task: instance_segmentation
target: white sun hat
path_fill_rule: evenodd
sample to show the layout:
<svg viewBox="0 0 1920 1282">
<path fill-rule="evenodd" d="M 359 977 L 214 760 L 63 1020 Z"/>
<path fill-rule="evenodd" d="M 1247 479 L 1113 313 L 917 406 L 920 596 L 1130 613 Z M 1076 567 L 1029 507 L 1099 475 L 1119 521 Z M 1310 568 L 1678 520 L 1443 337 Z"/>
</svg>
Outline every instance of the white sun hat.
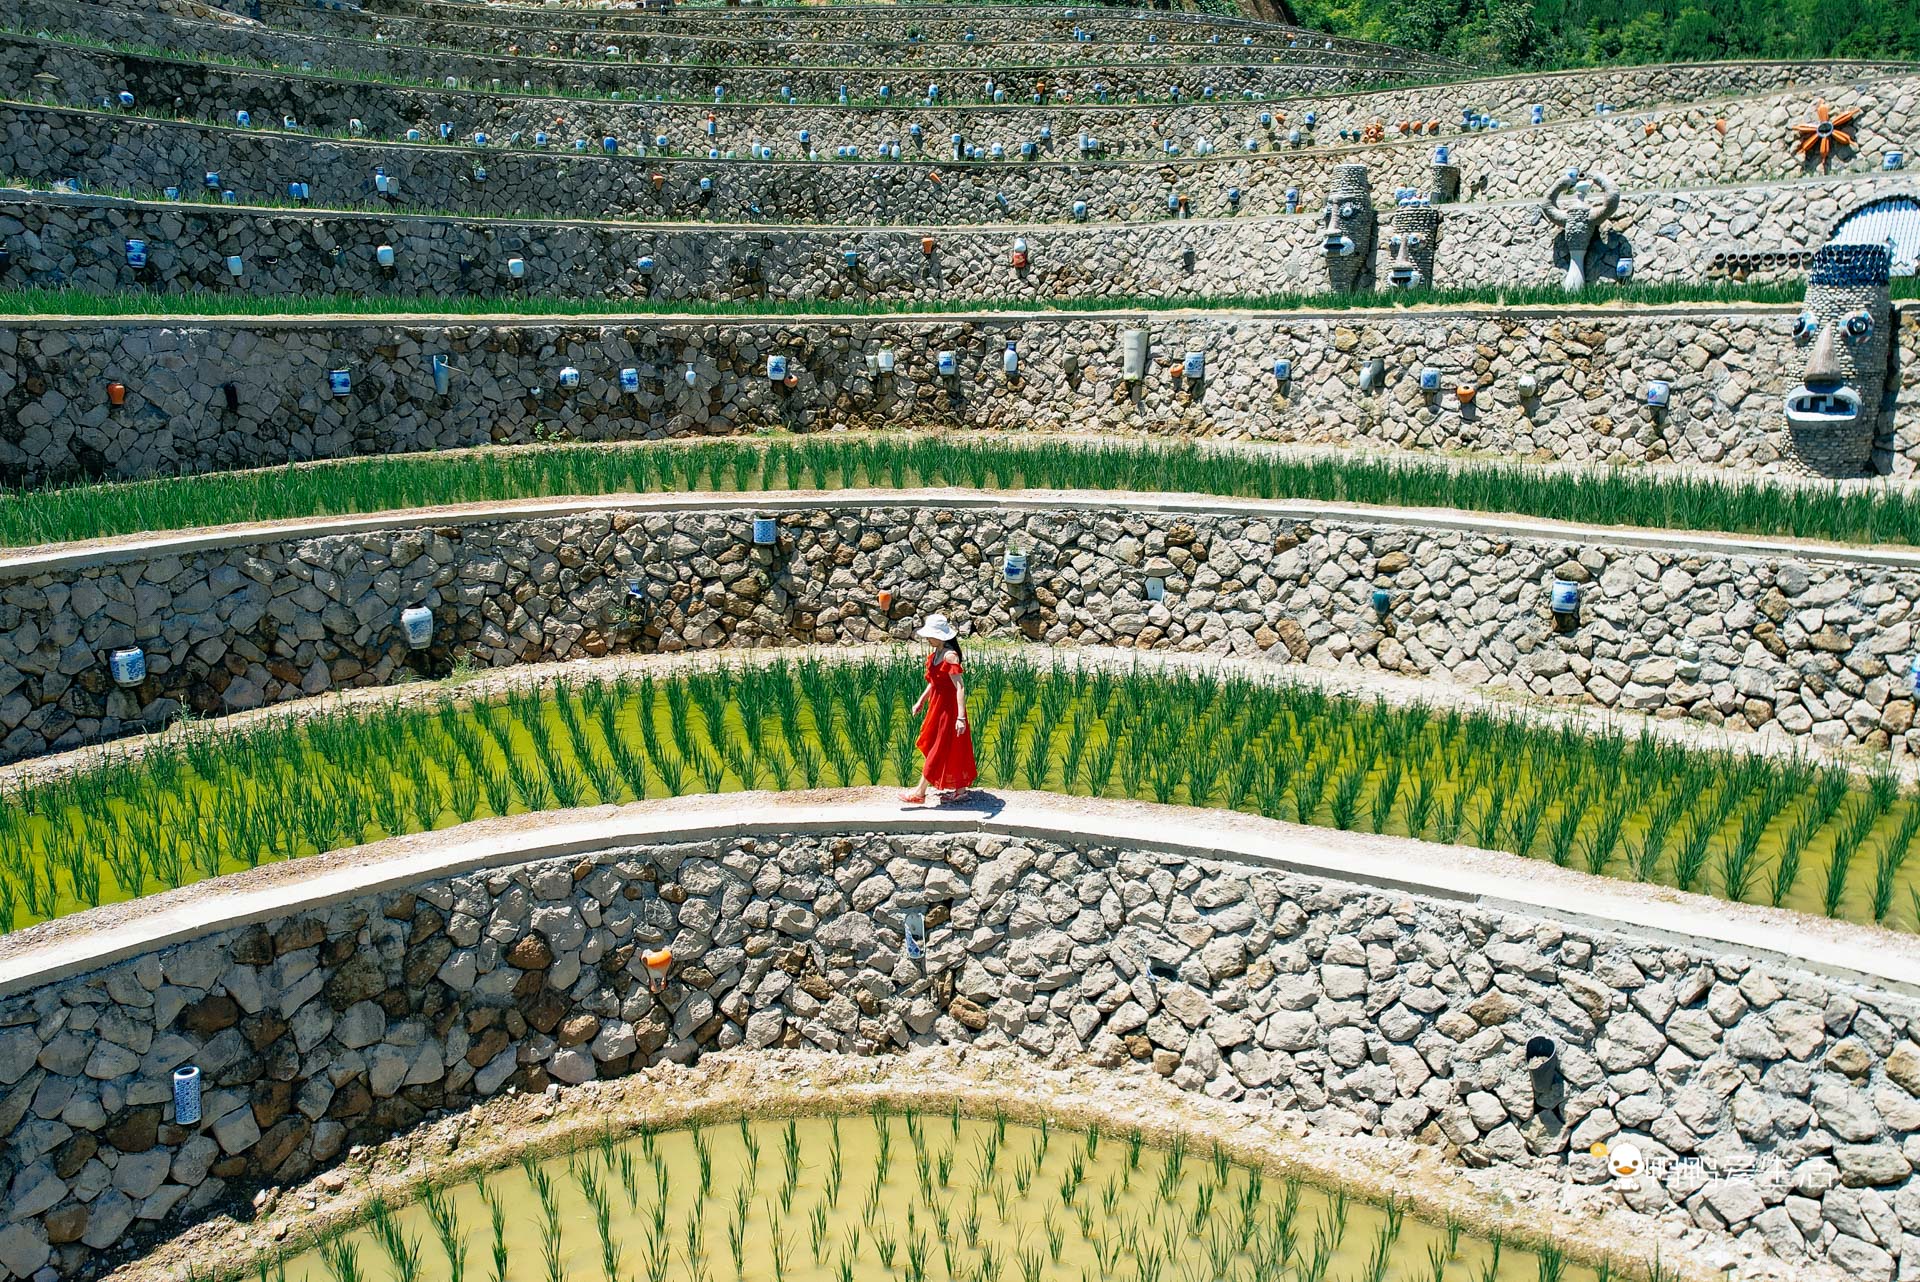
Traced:
<svg viewBox="0 0 1920 1282">
<path fill-rule="evenodd" d="M 946 641 L 955 639 L 958 634 L 945 615 L 936 613 L 928 616 L 916 635 L 923 638 Z"/>
</svg>

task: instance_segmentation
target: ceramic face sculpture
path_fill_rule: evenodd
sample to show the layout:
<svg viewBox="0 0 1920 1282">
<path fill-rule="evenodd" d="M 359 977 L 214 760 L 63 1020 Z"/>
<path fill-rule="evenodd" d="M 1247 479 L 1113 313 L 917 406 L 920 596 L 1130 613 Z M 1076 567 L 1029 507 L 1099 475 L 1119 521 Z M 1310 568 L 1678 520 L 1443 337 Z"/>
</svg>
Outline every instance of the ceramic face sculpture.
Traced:
<svg viewBox="0 0 1920 1282">
<path fill-rule="evenodd" d="M 1351 164 L 1336 166 L 1323 227 L 1323 246 L 1331 287 L 1337 292 L 1350 292 L 1367 287 L 1371 273 L 1376 227 L 1367 166 Z"/>
<path fill-rule="evenodd" d="M 1434 260 L 1440 216 L 1437 210 L 1419 206 L 1404 206 L 1395 210 L 1392 216 L 1386 250 L 1387 265 L 1385 271 L 1386 283 L 1391 289 L 1402 290 L 1432 285 Z"/>
<path fill-rule="evenodd" d="M 1545 218 L 1561 229 L 1560 237 L 1568 263 L 1562 285 L 1567 292 L 1576 292 L 1584 288 L 1586 281 L 1585 263 L 1588 253 L 1601 233 L 1601 227 L 1617 210 L 1619 198 L 1618 186 L 1604 176 L 1593 175 L 1590 188 L 1571 176 L 1562 177 L 1549 192 L 1541 204 Z M 1574 199 L 1562 204 L 1561 197 L 1570 194 Z"/>
<path fill-rule="evenodd" d="M 1807 471 L 1826 476 L 1857 476 L 1869 470 L 1884 390 L 1891 325 L 1889 286 L 1891 251 L 1883 245 L 1829 244 L 1816 252 L 1810 269 L 1803 311 L 1794 324 L 1795 342 L 1804 361 L 1802 382 L 1787 395 L 1784 408 L 1794 460 Z"/>
</svg>

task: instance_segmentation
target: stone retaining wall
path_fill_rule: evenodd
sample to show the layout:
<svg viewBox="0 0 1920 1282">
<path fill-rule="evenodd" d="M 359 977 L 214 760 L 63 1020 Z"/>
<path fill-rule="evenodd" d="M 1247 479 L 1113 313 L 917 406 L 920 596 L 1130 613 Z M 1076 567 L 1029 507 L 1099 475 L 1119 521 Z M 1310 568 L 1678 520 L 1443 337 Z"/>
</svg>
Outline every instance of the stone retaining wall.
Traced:
<svg viewBox="0 0 1920 1282">
<path fill-rule="evenodd" d="M 1788 451 L 1783 405 L 1807 363 L 1792 335 L 1796 308 L 1742 311 L 1266 313 L 736 319 L 638 318 L 581 324 L 217 320 L 28 322 L 0 332 L 0 479 L 12 484 L 75 477 L 134 477 L 541 439 L 628 440 L 735 433 L 900 427 L 1207 437 L 1618 463 L 1678 462 L 1745 471 L 1780 471 Z M 1901 325 L 1901 380 L 1880 450 L 1879 471 L 1911 476 L 1920 457 L 1920 327 Z M 1121 335 L 1144 327 L 1153 345 L 1151 366 L 1138 384 L 1121 378 Z M 916 244 L 872 268 L 906 278 L 925 262 Z M 1657 413 L 1644 405 L 1649 380 L 1669 382 L 1671 406 Z M 1365 361 L 1384 361 L 1381 389 L 1358 388 Z M 1201 383 L 1177 377 L 1190 351 L 1205 354 Z M 772 356 L 785 357 L 791 389 L 766 377 Z M 432 356 L 448 357 L 448 392 L 436 392 Z M 1009 380 L 1001 368 L 1007 343 L 1015 343 L 1020 375 Z M 894 373 L 870 374 L 867 360 L 892 350 Z M 350 394 L 330 395 L 329 371 L 348 371 Z M 1442 392 L 1420 391 L 1422 369 L 1440 371 Z M 956 376 L 937 375 L 940 352 L 954 352 Z M 618 390 L 624 368 L 637 371 L 639 391 Z M 1291 361 L 1290 380 L 1275 379 L 1275 360 Z M 109 384 L 125 387 L 124 406 L 110 404 Z M 581 375 L 575 390 L 559 384 L 569 366 Z M 1522 395 L 1520 376 L 1537 379 L 1536 395 Z"/>
<path fill-rule="evenodd" d="M 677 63 L 638 60 L 630 42 L 611 45 L 620 53 L 605 53 L 613 37 L 580 33 L 534 44 L 494 27 L 465 29 L 474 49 L 448 48 L 443 37 L 452 27 L 440 22 L 398 33 L 349 31 L 307 14 L 298 19 L 313 30 L 289 30 L 247 22 L 217 22 L 88 3 L 49 16 L 47 0 L 6 0 L 0 11 L 19 30 L 71 31 L 77 19 L 92 37 L 150 44 L 189 53 L 242 56 L 295 67 L 305 64 L 407 79 L 452 76 L 481 83 L 500 77 L 510 87 L 526 81 L 577 91 L 710 102 L 715 84 L 723 82 L 734 99 L 773 102 L 784 84 L 803 100 L 832 101 L 843 83 L 862 95 L 907 76 L 936 78 L 945 96 L 974 101 L 989 97 L 988 83 L 1047 81 L 1053 93 L 1092 99 L 1097 84 L 1125 100 L 1139 94 L 1163 98 L 1172 84 L 1197 97 L 1207 84 L 1274 95 L 1329 89 L 1381 79 L 1380 70 L 1300 57 L 1272 63 L 1246 61 L 1238 49 L 1208 48 L 1217 57 L 1189 60 L 1054 65 L 1050 52 L 1028 66 L 997 57 L 989 68 L 972 61 L 880 73 L 877 49 L 865 49 L 846 65 L 793 64 L 786 53 L 752 59 L 708 56 L 704 61 Z M 402 44 L 401 33 L 428 44 Z M 916 95 L 924 92 L 925 80 L 911 86 Z"/>
<path fill-rule="evenodd" d="M 710 7 L 691 11 L 592 9 L 534 5 L 490 6 L 490 11 L 525 28 L 556 31 L 573 29 L 673 36 L 701 35 L 735 39 L 781 39 L 799 43 L 856 39 L 904 43 L 911 34 L 926 42 L 964 42 L 970 32 L 978 43 L 990 46 L 1012 40 L 1069 43 L 1081 32 L 1097 41 L 1145 42 L 1151 40 L 1176 46 L 1252 39 L 1256 45 L 1286 48 L 1309 44 L 1343 52 L 1382 57 L 1403 55 L 1441 64 L 1450 60 L 1377 42 L 1233 16 L 1177 10 L 1098 6 L 1030 5 L 1013 11 L 1001 5 L 914 5 L 868 4 L 764 9 Z M 415 19 L 471 25 L 474 10 L 467 4 L 373 4 L 350 16 Z M 288 0 L 264 0 L 263 21 L 278 21 L 284 12 L 315 7 Z"/>
<path fill-rule="evenodd" d="M 617 651 L 858 642 L 908 636 L 920 614 L 945 611 L 971 636 L 1257 655 L 1276 661 L 1417 674 L 1829 743 L 1907 751 L 1915 708 L 1906 684 L 1920 569 L 1739 551 L 1739 545 L 1667 548 L 1597 531 L 1586 537 L 1524 527 L 1455 530 L 1331 515 L 1310 505 L 1218 504 L 1222 511 L 1134 510 L 1134 504 L 1033 507 L 1014 499 L 985 506 L 862 500 L 827 507 L 746 497 L 722 512 L 674 502 L 538 518 L 443 521 L 332 536 L 267 535 L 209 549 L 102 552 L 38 571 L 25 561 L 0 566 L 0 761 L 152 728 L 185 708 L 208 715 L 444 670 L 456 653 L 482 666 L 573 659 Z M 134 644 L 146 650 L 148 679 L 134 691 L 115 688 L 106 669 L 110 650 Z M 435 649 L 409 652 L 397 623 L 400 609 L 422 603 L 436 612 Z M 1583 584 L 1581 613 L 1556 623 L 1546 604 L 1555 576 Z M 1004 585 L 999 560 L 1011 544 L 1030 554 L 1030 584 Z M 750 514 L 781 512 L 779 549 L 752 546 Z M 890 621 L 873 604 L 882 588 L 895 593 Z M 1369 600 L 1376 585 L 1393 593 L 1384 616 Z M 1149 599 L 1149 578 L 1164 581 L 1164 600 Z"/>
<path fill-rule="evenodd" d="M 761 228 L 493 220 L 141 201 L 0 190 L 0 240 L 11 250 L 9 285 L 169 294 L 191 289 L 274 297 L 335 293 L 409 298 L 512 293 L 542 297 L 688 299 L 907 300 L 933 305 L 964 300 L 1039 306 L 1059 298 L 1216 298 L 1319 293 L 1328 288 L 1319 213 L 1130 226 L 1106 224 L 941 229 L 928 256 L 920 229 L 833 227 Z M 1871 200 L 1912 190 L 1904 177 L 1855 177 L 1769 186 L 1628 194 L 1587 266 L 1594 280 L 1612 280 L 1621 255 L 1632 256 L 1636 284 L 1724 280 L 1715 263 L 1722 254 L 1771 255 L 1775 264 L 1746 272 L 1750 283 L 1802 278 L 1805 256 L 1824 243 L 1841 216 Z M 1553 286 L 1564 276 L 1552 226 L 1540 218 L 1535 201 L 1451 206 L 1443 210 L 1433 277 L 1441 288 Z M 1013 237 L 1029 240 L 1029 269 L 1010 269 Z M 146 241 L 147 267 L 128 267 L 126 239 Z M 224 265 L 230 253 L 244 256 L 247 274 L 235 280 Z M 394 268 L 381 268 L 375 253 L 382 244 L 395 248 Z M 849 274 L 843 256 L 851 248 L 868 269 Z M 505 272 L 511 256 L 527 264 L 517 281 Z M 637 267 L 643 256 L 655 260 L 651 274 Z"/>
<path fill-rule="evenodd" d="M 226 125 L 244 108 L 259 126 L 275 126 L 289 116 L 316 132 L 346 134 L 356 118 L 369 138 L 399 140 L 413 127 L 435 141 L 444 122 L 463 146 L 478 132 L 503 145 L 517 132 L 549 131 L 562 153 L 583 137 L 597 154 L 610 134 L 627 150 L 665 134 L 682 154 L 704 154 L 710 146 L 748 153 L 755 142 L 774 146 L 788 160 L 806 155 L 797 134 L 806 129 L 812 151 L 826 158 L 848 144 L 872 156 L 881 142 L 897 137 L 908 150 L 950 158 L 952 134 L 988 150 L 997 144 L 1016 154 L 1046 126 L 1058 142 L 1044 151 L 1051 160 L 1072 155 L 1082 132 L 1099 139 L 1106 155 L 1128 159 L 1159 159 L 1165 138 L 1188 150 L 1204 138 L 1223 150 L 1239 151 L 1251 137 L 1266 151 L 1280 148 L 1292 118 L 1272 105 L 1231 98 L 1143 108 L 1085 103 L 1018 104 L 1032 84 L 1013 84 L 1014 105 L 852 106 L 637 101 L 630 86 L 618 102 L 552 96 L 549 85 L 522 92 L 517 81 L 503 81 L 503 91 L 428 87 L 413 69 L 408 85 L 375 84 L 323 72 L 246 69 L 110 50 L 0 33 L 0 75 L 23 84 L 42 73 L 60 77 L 59 102 L 90 107 L 127 90 L 142 104 L 169 104 L 168 117 Z M 1307 136 L 1332 145 L 1345 124 L 1317 124 Z M 924 146 L 914 145 L 909 126 L 922 128 Z"/>
<path fill-rule="evenodd" d="M 85 2 L 74 4 L 54 0 L 0 0 L 0 17 L 22 30 L 81 31 L 93 38 L 200 53 L 236 56 L 296 68 L 305 63 L 330 69 L 437 82 L 448 76 L 478 87 L 499 78 L 509 89 L 524 82 L 576 91 L 632 94 L 640 86 L 671 98 L 710 102 L 717 72 L 711 68 L 662 68 L 601 60 L 568 63 L 545 58 L 484 56 L 428 47 L 310 37 L 250 24 L 216 23 Z M 1315 112 L 1321 135 L 1335 140 L 1341 128 L 1358 128 L 1370 120 L 1443 119 L 1451 129 L 1465 106 L 1514 123 L 1525 122 L 1531 105 L 1540 104 L 1550 119 L 1588 115 L 1600 101 L 1624 111 L 1907 73 L 1910 65 L 1839 60 L 1658 65 L 1515 75 L 1461 83 L 1288 99 L 1270 106 L 1296 123 Z M 832 102 L 842 83 L 856 96 L 872 95 L 885 76 L 862 61 L 847 69 L 728 66 L 723 73 L 731 99 L 718 110 L 726 115 L 735 101 L 773 101 L 784 83 L 801 102 Z M 1274 93 L 1280 88 L 1204 67 L 1164 67 L 1136 73 L 1120 65 L 1098 71 L 1112 94 L 1125 98 L 1137 92 L 1164 100 L 1169 84 L 1178 84 L 1190 100 L 1202 92 L 1210 74 L 1220 86 Z M 985 97 L 985 75 L 956 67 L 940 74 L 943 93 L 958 102 Z M 1083 105 L 1092 98 L 1093 73 L 1064 68 L 1044 72 L 1055 92 L 1071 92 Z M 1023 88 L 1032 77 L 1002 64 L 996 80 Z M 1188 109 L 1166 102 L 1154 112 L 1170 123 Z M 924 84 L 894 86 L 895 94 L 924 93 Z M 655 81 L 669 72 L 680 79 Z"/>
<path fill-rule="evenodd" d="M 314 199 L 330 206 L 373 200 L 375 168 L 401 180 L 400 208 L 514 215 L 536 210 L 587 217 L 696 218 L 707 220 L 890 224 L 1070 221 L 1077 201 L 1096 219 L 1148 221 L 1175 217 L 1168 204 L 1184 198 L 1188 216 L 1285 213 L 1289 191 L 1305 210 L 1321 208 L 1336 165 L 1364 161 L 1377 194 L 1432 186 L 1431 146 L 1424 138 L 1363 146 L 1146 161 L 1081 162 L 1070 157 L 1073 140 L 1057 136 L 1048 160 L 952 163 L 933 148 L 898 161 L 721 160 L 570 153 L 560 141 L 542 151 L 333 139 L 266 130 L 192 124 L 49 107 L 9 106 L 0 119 L 15 148 L 14 175 L 43 183 L 74 176 L 102 190 L 151 193 L 170 185 L 197 192 L 208 169 L 243 198 L 282 198 L 290 181 L 307 182 Z M 1795 93 L 1728 103 L 1724 134 L 1705 112 L 1660 112 L 1644 126 L 1618 115 L 1466 135 L 1450 142 L 1466 196 L 1475 201 L 1540 198 L 1569 167 L 1606 174 L 1627 189 L 1778 180 L 1809 172 L 1792 150 L 1783 121 L 1810 111 L 1808 95 Z M 1857 150 L 1835 160 L 1834 172 L 1867 173 L 1879 167 L 1882 149 L 1920 143 L 1920 101 L 1904 78 L 1829 94 L 1834 103 L 1864 108 Z M 64 51 L 40 45 L 60 66 L 75 61 Z M 338 119 L 344 119 L 358 88 L 339 98 Z"/>
<path fill-rule="evenodd" d="M 925 61 L 929 65 L 1090 64 L 1171 64 L 1198 59 L 1315 62 L 1393 74 L 1459 72 L 1462 64 L 1423 52 L 1262 24 L 1128 18 L 1109 25 L 1063 19 L 1022 22 L 1017 16 L 974 14 L 929 23 L 927 14 L 899 15 L 868 12 L 853 23 L 710 23 L 702 19 L 665 24 L 646 16 L 605 12 L 580 19 L 555 10 L 525 9 L 480 21 L 461 8 L 413 14 L 277 4 L 261 13 L 272 26 L 291 30 L 499 52 L 512 46 L 595 55 L 608 42 L 643 60 L 687 59 L 718 63 L 858 65 L 880 59 L 897 66 Z M 1073 39 L 1075 26 L 1094 37 L 1084 42 Z"/>
<path fill-rule="evenodd" d="M 719 1049 L 794 1046 L 873 1055 L 930 1043 L 1020 1048 L 1038 1056 L 1145 1062 L 1186 1089 L 1298 1111 L 1322 1128 L 1421 1139 L 1460 1161 L 1557 1170 L 1586 1185 L 1608 1178 L 1585 1148 L 1599 1139 L 1639 1145 L 1655 1173 L 1619 1185 L 1637 1209 L 1674 1207 L 1700 1225 L 1758 1237 L 1789 1262 L 1820 1255 L 1864 1282 L 1887 1282 L 1920 1266 L 1920 1012 L 1910 1000 L 1784 969 L 1522 916 L 1152 851 L 997 836 L 890 837 L 856 834 L 638 846 L 439 879 L 203 937 L 0 1001 L 0 1184 L 11 1196 L 0 1238 L 0 1278 L 73 1277 L 107 1264 L 254 1185 L 296 1180 L 344 1151 L 504 1090 L 594 1080 Z M 169 1074 L 184 1062 L 200 1066 L 206 1091 L 199 1125 L 174 1121 Z M 675 964 L 664 992 L 650 993 L 642 954 L 667 944 Z M 1557 1072 L 1529 1075 L 1523 1047 L 1535 1035 L 1558 1044 Z M 926 913 L 925 957 L 906 955 L 901 922 L 910 909 Z"/>
<path fill-rule="evenodd" d="M 846 144 L 870 154 L 891 137 L 922 156 L 951 158 L 951 136 L 988 150 L 998 145 L 1016 160 L 1022 144 L 1033 142 L 1046 160 L 1071 157 L 1082 133 L 1097 138 L 1109 158 L 1155 160 L 1168 139 L 1189 153 L 1204 139 L 1225 152 L 1241 152 L 1249 139 L 1263 152 L 1288 151 L 1290 128 L 1303 128 L 1302 146 L 1339 146 L 1341 130 L 1366 123 L 1351 98 L 1312 127 L 1303 123 L 1312 101 L 1270 104 L 1231 100 L 1163 104 L 1148 109 L 1080 104 L 879 108 L 693 103 L 593 102 L 525 94 L 378 85 L 299 72 L 248 70 L 82 47 L 51 40 L 0 35 L 0 75 L 24 85 L 41 73 L 59 76 L 58 101 L 84 107 L 129 90 L 140 104 L 171 104 L 170 116 L 227 125 L 243 107 L 261 127 L 292 117 L 308 129 L 344 134 L 357 118 L 370 138 L 396 140 L 415 127 L 432 140 L 443 123 L 463 145 L 478 132 L 503 145 L 517 132 L 551 131 L 558 149 L 584 137 L 597 153 L 608 135 L 627 147 L 665 135 L 682 154 L 772 145 L 781 157 L 830 156 Z M 1724 139 L 1715 127 L 1710 149 L 1745 157 L 1766 137 L 1778 137 L 1779 95 L 1767 96 L 1764 108 L 1733 99 L 1724 85 L 1703 105 L 1654 107 L 1650 118 L 1670 127 L 1667 115 L 1728 123 Z M 1516 150 L 1538 149 L 1545 138 L 1555 157 L 1611 145 L 1623 132 L 1634 141 L 1624 121 L 1561 118 L 1556 130 L 1536 135 L 1528 125 L 1487 167 L 1512 168 Z M 1480 138 L 1459 131 L 1459 99 L 1478 87 L 1452 86 L 1447 107 L 1426 101 L 1439 91 L 1403 91 L 1360 100 L 1362 110 L 1377 113 L 1401 105 L 1387 126 L 1394 139 L 1411 103 L 1429 108 L 1464 157 L 1479 148 Z M 1891 116 L 1868 123 L 1859 147 L 1868 162 L 1878 163 L 1881 144 L 1910 132 L 1906 111 L 1896 106 Z M 1702 170 L 1697 160 L 1658 184 L 1671 187 L 1673 177 L 1729 178 L 1723 165 Z M 1920 81 L 1880 75 L 1886 102 L 1895 103 Z M 1384 173 L 1405 170 L 1404 147 L 1378 148 Z M 1467 190 L 1512 195 L 1506 186 L 1468 171 Z M 1632 162 L 1590 155 L 1585 166 L 1613 173 Z M 1795 90 L 1840 96 L 1841 87 L 1829 81 L 1822 89 Z M 924 131 L 918 144 L 907 131 L 915 123 Z M 1053 146 L 1040 139 L 1042 125 L 1051 129 Z M 806 148 L 796 141 L 803 128 L 811 135 Z M 1415 142 L 1416 166 L 1427 143 Z M 1031 86 L 1015 83 L 1016 100 Z M 1641 123 L 1639 143 L 1651 144 Z"/>
<path fill-rule="evenodd" d="M 554 96 L 546 84 L 524 92 L 516 81 L 502 81 L 502 90 L 442 88 L 421 83 L 416 68 L 405 85 L 371 85 L 348 76 L 292 70 L 244 69 L 106 49 L 0 33 L 0 74 L 24 84 L 40 73 L 60 76 L 59 102 L 90 107 L 127 90 L 142 104 L 170 104 L 169 117 L 230 125 L 241 108 L 263 127 L 291 117 L 313 130 L 344 134 L 357 118 L 370 138 L 397 140 L 414 127 L 436 141 L 441 123 L 453 126 L 455 140 L 465 145 L 477 131 L 504 145 L 515 132 L 551 131 L 560 150 L 585 137 L 596 154 L 609 134 L 629 150 L 664 133 L 682 153 L 702 154 L 711 146 L 748 153 L 753 142 L 769 144 L 789 160 L 806 154 L 796 136 L 808 130 L 811 148 L 824 158 L 851 144 L 872 155 L 880 143 L 896 136 L 907 149 L 951 158 L 950 136 L 990 150 L 997 143 L 1013 153 L 1048 127 L 1059 144 L 1044 149 L 1050 159 L 1071 155 L 1082 132 L 1099 139 L 1106 156 L 1156 160 L 1167 138 L 1188 151 L 1202 138 L 1223 150 L 1240 151 L 1250 137 L 1264 150 L 1279 150 L 1291 124 L 1300 124 L 1303 107 L 1223 98 L 1140 107 L 1080 102 L 1021 103 L 1032 84 L 1013 83 L 1010 104 L 914 106 L 737 103 L 636 101 L 630 87 L 618 102 Z M 1326 119 L 1308 129 L 1303 138 L 1333 146 L 1349 122 Z M 921 127 L 925 146 L 915 147 L 908 126 Z"/>
</svg>

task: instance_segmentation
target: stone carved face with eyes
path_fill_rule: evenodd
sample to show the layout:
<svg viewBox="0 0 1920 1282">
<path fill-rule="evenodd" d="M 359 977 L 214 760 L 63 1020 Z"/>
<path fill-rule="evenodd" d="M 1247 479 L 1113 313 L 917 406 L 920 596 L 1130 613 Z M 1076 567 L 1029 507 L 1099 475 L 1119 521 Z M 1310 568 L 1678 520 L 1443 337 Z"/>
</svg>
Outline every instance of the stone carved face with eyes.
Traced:
<svg viewBox="0 0 1920 1282">
<path fill-rule="evenodd" d="M 1586 258 L 1601 234 L 1601 227 L 1617 213 L 1620 195 L 1617 185 L 1601 174 L 1581 180 L 1571 172 L 1556 182 L 1539 207 L 1546 220 L 1560 229 L 1558 250 L 1567 260 L 1562 288 L 1568 293 L 1578 292 L 1586 286 Z M 1570 193 L 1574 198 L 1562 204 L 1561 197 Z"/>
<path fill-rule="evenodd" d="M 1393 289 L 1404 290 L 1432 285 L 1440 214 L 1435 209 L 1421 206 L 1402 206 L 1393 212 L 1387 246 L 1388 265 L 1386 271 L 1387 284 Z"/>
<path fill-rule="evenodd" d="M 1805 470 L 1828 476 L 1857 476 L 1870 469 L 1885 382 L 1891 323 L 1889 293 L 1890 249 L 1877 245 L 1830 244 L 1817 251 L 1810 269 L 1804 308 L 1794 324 L 1794 341 L 1805 357 L 1801 384 L 1788 393 L 1784 405 L 1794 459 Z"/>
<path fill-rule="evenodd" d="M 1367 167 L 1363 165 L 1336 165 L 1323 228 L 1322 251 L 1326 259 L 1330 283 L 1335 292 L 1350 292 L 1364 287 L 1369 279 L 1375 245 L 1376 218 L 1371 202 L 1371 190 Z"/>
</svg>

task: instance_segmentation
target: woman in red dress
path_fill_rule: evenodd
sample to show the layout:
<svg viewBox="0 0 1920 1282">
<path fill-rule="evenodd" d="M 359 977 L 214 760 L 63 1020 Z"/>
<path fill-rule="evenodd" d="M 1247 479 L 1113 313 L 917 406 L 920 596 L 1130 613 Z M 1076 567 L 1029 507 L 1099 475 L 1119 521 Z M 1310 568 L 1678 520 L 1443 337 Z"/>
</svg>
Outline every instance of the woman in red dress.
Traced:
<svg viewBox="0 0 1920 1282">
<path fill-rule="evenodd" d="M 930 792 L 959 792 L 970 788 L 977 778 L 978 772 L 966 714 L 960 647 L 955 629 L 942 614 L 930 615 L 916 635 L 930 642 L 926 663 L 926 689 L 912 708 L 917 713 L 924 705 L 927 711 L 916 744 L 926 759 L 923 774 L 917 786 L 901 796 L 903 801 L 915 804 L 925 803 Z"/>
</svg>

